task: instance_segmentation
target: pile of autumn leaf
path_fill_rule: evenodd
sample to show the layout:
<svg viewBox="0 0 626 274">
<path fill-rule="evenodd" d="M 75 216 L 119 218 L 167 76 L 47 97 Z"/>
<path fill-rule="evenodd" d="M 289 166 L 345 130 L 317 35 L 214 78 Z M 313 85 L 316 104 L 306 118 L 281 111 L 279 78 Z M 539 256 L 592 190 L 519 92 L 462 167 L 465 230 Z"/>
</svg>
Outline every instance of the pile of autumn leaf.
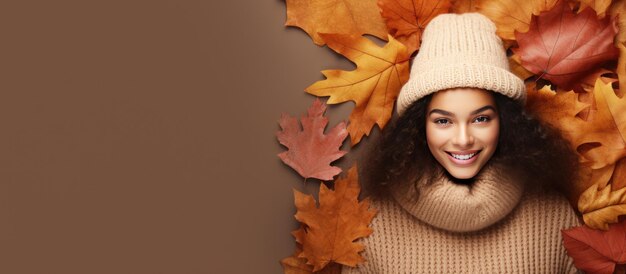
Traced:
<svg viewBox="0 0 626 274">
<path fill-rule="evenodd" d="M 347 126 L 342 122 L 324 135 L 328 119 L 323 115 L 327 106 L 317 99 L 301 119 L 302 128 L 296 119 L 284 114 L 280 121 L 281 131 L 277 133 L 280 143 L 290 149 L 278 155 L 282 160 L 304 177 L 330 181 L 342 170 L 329 164 L 346 154 L 339 150 L 348 133 L 354 146 L 377 125 L 382 129 L 391 118 L 394 104 L 401 87 L 409 79 L 409 59 L 419 50 L 421 33 L 432 18 L 443 13 L 479 12 L 493 20 L 509 54 L 511 70 L 527 83 L 528 100 L 526 108 L 543 121 L 560 129 L 578 154 L 583 168 L 578 181 L 571 183 L 572 193 L 570 199 L 582 215 L 585 225 L 563 231 L 564 244 L 578 268 L 589 273 L 613 273 L 617 265 L 626 264 L 626 220 L 620 217 L 626 214 L 626 97 L 626 18 L 626 0 L 535 1 L 497 0 L 470 1 L 466 0 L 287 0 L 287 25 L 302 28 L 318 46 L 325 45 L 355 63 L 358 67 L 352 71 L 326 70 L 321 72 L 326 78 L 306 88 L 306 92 L 321 97 L 329 96 L 327 103 L 334 104 L 353 101 L 355 105 Z M 334 191 L 320 183 L 319 207 L 312 196 L 295 191 L 296 217 L 302 226 L 293 232 L 297 245 L 295 254 L 281 261 L 286 273 L 339 273 L 342 265 L 354 266 L 364 260 L 358 253 L 365 248 L 354 241 L 373 233 L 368 226 L 375 214 L 368 200 L 358 201 L 359 189 L 356 165 L 347 171 L 347 177 L 334 181 Z M 363 34 L 383 39 L 387 43 L 381 48 Z"/>
</svg>

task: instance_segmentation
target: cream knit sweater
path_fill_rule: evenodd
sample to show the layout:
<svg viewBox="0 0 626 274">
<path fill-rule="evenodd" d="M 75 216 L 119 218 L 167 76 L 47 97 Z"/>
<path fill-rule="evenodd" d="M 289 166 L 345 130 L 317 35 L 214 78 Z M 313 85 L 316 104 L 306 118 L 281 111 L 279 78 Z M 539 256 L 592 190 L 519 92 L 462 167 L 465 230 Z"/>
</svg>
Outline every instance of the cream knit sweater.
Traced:
<svg viewBox="0 0 626 274">
<path fill-rule="evenodd" d="M 409 199 L 415 194 L 409 189 L 394 191 L 395 200 L 378 201 L 371 204 L 379 211 L 371 224 L 374 231 L 369 237 L 360 240 L 366 250 L 361 253 L 367 261 L 355 268 L 345 266 L 341 273 L 568 273 L 576 273 L 571 258 L 567 256 L 561 240 L 561 229 L 581 225 L 572 208 L 564 198 L 555 194 L 526 194 L 519 185 L 487 164 L 471 186 L 456 184 L 445 179 L 427 187 L 421 187 L 418 201 Z"/>
</svg>

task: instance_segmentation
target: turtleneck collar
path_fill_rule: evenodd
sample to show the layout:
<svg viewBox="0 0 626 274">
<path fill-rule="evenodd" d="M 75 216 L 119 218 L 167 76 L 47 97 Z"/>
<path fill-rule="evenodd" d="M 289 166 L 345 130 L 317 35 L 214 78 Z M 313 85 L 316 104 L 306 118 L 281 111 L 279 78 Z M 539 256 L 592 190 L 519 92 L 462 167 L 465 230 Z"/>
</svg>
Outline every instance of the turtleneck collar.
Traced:
<svg viewBox="0 0 626 274">
<path fill-rule="evenodd" d="M 453 232 L 467 232 L 476 231 L 487 227 L 499 221 L 509 214 L 520 201 L 523 191 L 523 184 L 495 164 L 488 163 L 475 177 L 474 182 L 469 185 L 454 183 L 445 175 L 441 179 L 428 185 L 422 182 L 418 183 L 419 195 L 415 200 L 416 195 L 414 186 L 393 189 L 391 192 L 396 201 L 406 210 L 418 219 L 435 227 Z"/>
</svg>

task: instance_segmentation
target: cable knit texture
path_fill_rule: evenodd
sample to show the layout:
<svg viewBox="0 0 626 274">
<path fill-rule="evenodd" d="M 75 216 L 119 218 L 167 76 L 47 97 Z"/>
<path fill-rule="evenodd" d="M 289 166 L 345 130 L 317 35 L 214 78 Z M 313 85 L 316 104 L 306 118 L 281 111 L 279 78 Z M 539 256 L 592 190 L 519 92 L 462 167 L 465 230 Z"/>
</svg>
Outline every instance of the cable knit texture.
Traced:
<svg viewBox="0 0 626 274">
<path fill-rule="evenodd" d="M 561 195 L 524 192 L 515 182 L 504 177 L 502 184 L 498 185 L 497 168 L 490 167 L 483 169 L 472 186 L 456 184 L 448 180 L 442 180 L 429 186 L 420 187 L 420 195 L 416 203 L 402 196 L 401 191 L 394 192 L 395 200 L 377 201 L 372 204 L 379 212 L 372 222 L 373 234 L 359 241 L 366 247 L 362 254 L 367 261 L 355 268 L 345 266 L 341 273 L 551 273 L 578 273 L 562 245 L 561 230 L 580 225 L 579 221 L 569 203 Z M 413 194 L 407 191 L 404 196 Z"/>
<path fill-rule="evenodd" d="M 443 14 L 439 15 L 429 22 L 423 33 L 420 49 L 412 64 L 410 79 L 402 88 L 397 101 L 397 112 L 401 115 L 410 104 L 431 93 L 451 88 L 462 87 L 469 87 L 480 88 L 500 93 L 512 98 L 524 104 L 526 97 L 526 89 L 523 81 L 509 71 L 508 60 L 501 40 L 496 34 L 496 25 L 483 15 L 476 13 L 466 13 L 464 14 Z"/>
</svg>

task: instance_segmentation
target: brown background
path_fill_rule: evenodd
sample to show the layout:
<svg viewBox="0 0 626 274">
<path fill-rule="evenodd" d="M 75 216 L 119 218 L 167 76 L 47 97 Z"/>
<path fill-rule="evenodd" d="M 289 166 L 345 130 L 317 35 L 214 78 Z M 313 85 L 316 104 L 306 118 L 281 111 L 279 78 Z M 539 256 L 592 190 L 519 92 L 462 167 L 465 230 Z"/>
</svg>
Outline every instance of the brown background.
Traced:
<svg viewBox="0 0 626 274">
<path fill-rule="evenodd" d="M 297 115 L 304 113 L 315 97 L 302 92 L 305 87 L 322 78 L 321 69 L 350 69 L 354 66 L 326 48 L 317 47 L 302 30 L 283 27 L 286 15 L 285 2 L 280 0 L 247 1 L 137 0 L 114 1 L 4 1 L 0 7 L 0 204 L 0 273 L 281 273 L 279 260 L 293 253 L 295 243 L 289 232 L 295 228 L 292 188 L 313 193 L 318 184 L 314 181 L 305 186 L 298 175 L 280 162 L 276 155 L 283 150 L 273 135 L 279 128 L 277 122 L 282 112 Z M 330 107 L 331 126 L 348 116 L 352 103 Z M 350 165 L 347 159 L 338 163 L 345 167 Z"/>
</svg>

